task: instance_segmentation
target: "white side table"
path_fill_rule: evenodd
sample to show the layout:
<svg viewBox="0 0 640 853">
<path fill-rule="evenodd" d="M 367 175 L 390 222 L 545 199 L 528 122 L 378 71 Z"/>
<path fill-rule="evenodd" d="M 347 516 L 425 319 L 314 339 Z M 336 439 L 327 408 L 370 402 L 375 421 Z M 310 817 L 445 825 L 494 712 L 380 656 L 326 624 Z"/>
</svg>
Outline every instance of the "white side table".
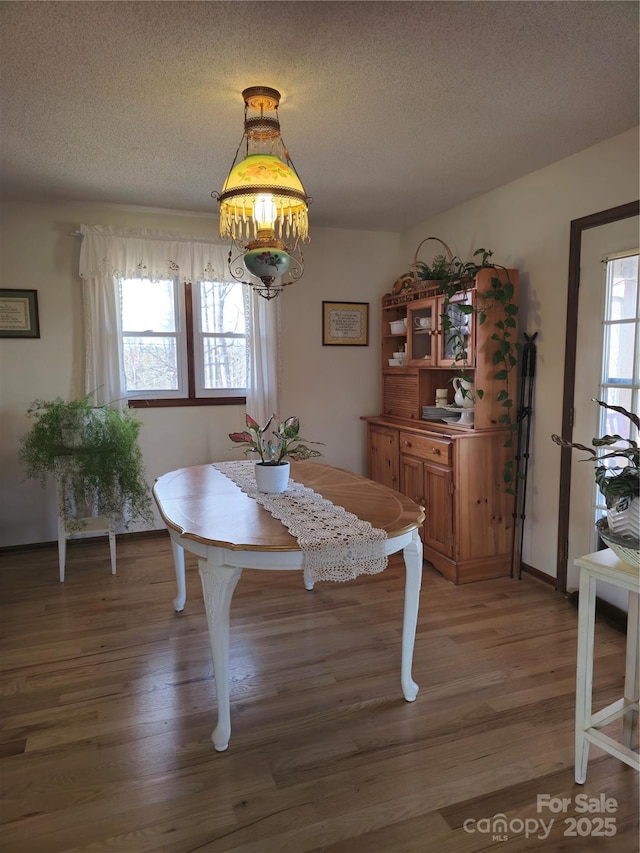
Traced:
<svg viewBox="0 0 640 853">
<path fill-rule="evenodd" d="M 640 770 L 640 757 L 632 750 L 634 731 L 637 726 L 639 702 L 639 679 L 638 672 L 639 650 L 638 618 L 640 586 L 640 571 L 619 559 L 609 548 L 575 559 L 574 564 L 580 568 L 575 725 L 575 781 L 579 784 L 585 783 L 589 749 L 591 743 L 636 769 Z M 592 714 L 592 694 L 596 588 L 597 579 L 627 589 L 629 593 L 624 696 L 596 713 Z M 623 717 L 623 744 L 617 741 L 597 729 Z"/>
</svg>

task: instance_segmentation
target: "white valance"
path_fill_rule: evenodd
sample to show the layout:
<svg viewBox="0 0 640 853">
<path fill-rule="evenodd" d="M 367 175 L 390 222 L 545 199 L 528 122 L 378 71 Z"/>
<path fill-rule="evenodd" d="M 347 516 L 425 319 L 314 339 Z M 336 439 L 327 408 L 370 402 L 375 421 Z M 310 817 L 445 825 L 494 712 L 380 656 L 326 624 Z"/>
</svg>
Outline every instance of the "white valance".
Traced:
<svg viewBox="0 0 640 853">
<path fill-rule="evenodd" d="M 96 403 L 115 402 L 124 405 L 125 387 L 120 340 L 119 278 L 178 279 L 183 282 L 208 281 L 233 281 L 228 269 L 228 247 L 202 238 L 148 229 L 125 229 L 109 226 L 94 226 L 80 225 L 79 232 L 82 237 L 79 272 L 83 285 L 85 324 L 85 392 L 94 394 Z M 247 393 L 247 410 L 261 423 L 278 410 L 279 358 L 279 306 L 266 301 L 253 291 L 250 298 L 249 327 L 250 358 Z"/>
<path fill-rule="evenodd" d="M 207 280 L 226 281 L 232 280 L 228 269 L 228 246 L 189 235 L 156 231 L 151 229 L 124 229 L 108 226 L 91 226 L 81 225 L 79 231 L 83 238 L 81 247 L 79 271 L 81 278 L 88 279 L 106 275 L 122 278 L 142 277 L 154 279 L 179 278 L 182 282 Z"/>
</svg>

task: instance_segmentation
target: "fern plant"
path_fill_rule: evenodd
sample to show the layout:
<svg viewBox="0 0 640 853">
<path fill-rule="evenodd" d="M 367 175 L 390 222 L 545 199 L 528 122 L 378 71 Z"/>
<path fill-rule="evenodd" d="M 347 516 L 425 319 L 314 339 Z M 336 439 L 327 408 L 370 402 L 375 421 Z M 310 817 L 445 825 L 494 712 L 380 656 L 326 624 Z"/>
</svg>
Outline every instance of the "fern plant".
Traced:
<svg viewBox="0 0 640 853">
<path fill-rule="evenodd" d="M 439 254 L 434 257 L 430 265 L 419 260 L 416 264 L 416 270 L 418 278 L 423 281 L 440 281 L 447 280 L 451 274 L 452 262 L 447 259 L 445 255 Z"/>
<path fill-rule="evenodd" d="M 52 401 L 35 400 L 26 412 L 35 421 L 21 441 L 19 456 L 28 476 L 39 480 L 43 488 L 51 476 L 57 481 L 59 499 L 58 512 L 71 532 L 84 529 L 83 517 L 108 516 L 123 522 L 126 528 L 134 521 L 141 521 L 152 527 L 153 521 L 151 494 L 146 481 L 142 453 L 137 440 L 141 424 L 128 410 L 122 411 L 110 405 L 93 407 L 88 396 L 67 402 L 58 397 Z"/>
</svg>

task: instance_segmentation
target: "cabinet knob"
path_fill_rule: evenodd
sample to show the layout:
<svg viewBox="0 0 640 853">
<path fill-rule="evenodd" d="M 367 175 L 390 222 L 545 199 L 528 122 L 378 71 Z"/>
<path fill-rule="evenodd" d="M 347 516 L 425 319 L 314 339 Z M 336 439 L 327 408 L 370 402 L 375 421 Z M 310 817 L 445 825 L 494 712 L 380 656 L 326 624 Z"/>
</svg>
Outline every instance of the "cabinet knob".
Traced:
<svg viewBox="0 0 640 853">
<path fill-rule="evenodd" d="M 405 440 L 404 445 L 409 448 L 412 447 L 411 441 Z"/>
</svg>

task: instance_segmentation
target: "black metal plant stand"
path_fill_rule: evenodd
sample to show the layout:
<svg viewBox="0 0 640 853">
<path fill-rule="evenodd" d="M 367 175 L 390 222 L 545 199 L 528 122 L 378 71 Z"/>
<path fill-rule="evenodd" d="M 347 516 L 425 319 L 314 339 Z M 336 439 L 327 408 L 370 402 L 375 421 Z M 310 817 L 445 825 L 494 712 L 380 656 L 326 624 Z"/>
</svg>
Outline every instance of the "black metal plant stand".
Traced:
<svg viewBox="0 0 640 853">
<path fill-rule="evenodd" d="M 522 349 L 519 395 L 517 414 L 517 422 L 518 428 L 515 460 L 513 526 L 510 576 L 514 578 L 514 568 L 516 548 L 516 531 L 519 530 L 518 560 L 518 579 L 521 579 L 522 569 L 522 551 L 526 513 L 527 476 L 528 470 L 533 396 L 536 362 L 536 332 L 531 336 L 524 334 L 526 342 Z"/>
</svg>

